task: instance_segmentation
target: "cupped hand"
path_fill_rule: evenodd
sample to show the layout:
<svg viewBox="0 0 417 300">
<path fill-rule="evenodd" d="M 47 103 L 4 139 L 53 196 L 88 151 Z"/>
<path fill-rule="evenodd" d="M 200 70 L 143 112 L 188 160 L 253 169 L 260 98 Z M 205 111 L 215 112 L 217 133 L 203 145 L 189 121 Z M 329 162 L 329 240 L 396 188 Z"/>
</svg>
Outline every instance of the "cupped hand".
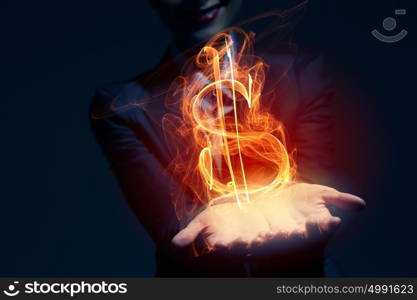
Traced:
<svg viewBox="0 0 417 300">
<path fill-rule="evenodd" d="M 242 205 L 238 205 L 235 198 L 231 197 L 225 201 L 208 207 L 198 215 L 171 240 L 176 246 L 183 247 L 190 245 L 200 234 L 204 239 L 210 248 L 232 248 L 236 245 L 244 245 L 247 250 L 264 250 L 273 244 L 280 246 L 291 240 L 309 241 L 326 238 L 332 234 L 342 220 L 338 217 L 332 216 L 327 206 L 335 206 L 345 210 L 357 211 L 365 207 L 365 202 L 360 198 L 354 195 L 340 192 L 335 189 L 321 185 L 301 183 L 296 183 L 283 188 L 251 195 L 250 202 L 243 201 Z"/>
</svg>

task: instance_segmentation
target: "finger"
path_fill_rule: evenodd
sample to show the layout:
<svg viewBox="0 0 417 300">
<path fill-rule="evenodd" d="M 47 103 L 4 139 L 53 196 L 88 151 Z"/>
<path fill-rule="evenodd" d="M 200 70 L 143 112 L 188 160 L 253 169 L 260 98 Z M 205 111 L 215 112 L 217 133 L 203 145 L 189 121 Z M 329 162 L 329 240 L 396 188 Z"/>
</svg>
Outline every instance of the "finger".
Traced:
<svg viewBox="0 0 417 300">
<path fill-rule="evenodd" d="M 325 232 L 330 235 L 331 234 L 335 232 L 339 226 L 341 222 L 341 220 L 340 218 L 335 216 L 331 216 L 325 223 L 320 225 L 321 230 L 324 232 Z"/>
<path fill-rule="evenodd" d="M 203 229 L 204 227 L 202 223 L 199 219 L 194 219 L 183 229 L 175 235 L 172 241 L 173 244 L 179 247 L 185 247 L 191 244 L 196 238 Z"/>
<path fill-rule="evenodd" d="M 364 209 L 366 205 L 365 201 L 359 197 L 348 193 L 344 193 L 335 191 L 327 191 L 322 194 L 322 195 L 323 200 L 329 205 L 333 205 L 342 209 L 354 211 L 358 211 Z"/>
<path fill-rule="evenodd" d="M 307 235 L 310 239 L 312 238 L 323 239 L 329 238 L 331 234 L 332 234 L 336 231 L 339 226 L 342 220 L 338 217 L 332 216 L 324 218 L 309 218 L 306 223 L 306 229 Z"/>
<path fill-rule="evenodd" d="M 311 242 L 315 242 L 322 239 L 323 238 L 323 234 L 319 225 L 316 220 L 308 220 L 306 223 L 305 228 L 306 226 L 306 235 L 307 239 Z"/>
</svg>

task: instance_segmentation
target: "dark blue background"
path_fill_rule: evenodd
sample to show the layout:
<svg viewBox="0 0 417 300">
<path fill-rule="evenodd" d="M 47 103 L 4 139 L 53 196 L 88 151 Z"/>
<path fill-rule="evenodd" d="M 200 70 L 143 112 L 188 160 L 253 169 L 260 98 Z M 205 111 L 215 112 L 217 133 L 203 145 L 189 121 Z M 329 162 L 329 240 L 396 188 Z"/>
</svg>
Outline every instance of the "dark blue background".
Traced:
<svg viewBox="0 0 417 300">
<path fill-rule="evenodd" d="M 154 268 L 152 243 L 125 203 L 89 130 L 87 110 L 94 88 L 110 81 L 131 77 L 156 63 L 171 38 L 146 1 L 120 0 L 113 1 L 2 1 L 3 15 L 2 54 L 1 137 L 1 198 L 0 220 L 1 230 L 0 275 L 5 276 L 118 276 L 152 276 Z M 368 201 L 368 210 L 355 219 L 349 239 L 337 247 L 336 261 L 345 276 L 417 276 L 416 214 L 417 210 L 415 137 L 416 105 L 416 1 L 350 1 L 312 0 L 310 8 L 298 29 L 297 39 L 300 43 L 321 48 L 337 63 L 340 88 L 352 102 L 339 114 L 348 129 L 337 136 L 339 165 L 348 177 L 355 179 L 359 193 Z M 399 27 L 410 31 L 406 39 L 396 44 L 385 44 L 377 41 L 369 34 L 374 27 L 383 32 L 381 22 L 385 17 L 392 16 L 395 8 L 408 8 L 407 16 L 396 17 Z M 276 8 L 278 1 L 244 1 L 242 17 L 267 9 Z M 354 159 L 344 161 L 346 154 Z"/>
</svg>

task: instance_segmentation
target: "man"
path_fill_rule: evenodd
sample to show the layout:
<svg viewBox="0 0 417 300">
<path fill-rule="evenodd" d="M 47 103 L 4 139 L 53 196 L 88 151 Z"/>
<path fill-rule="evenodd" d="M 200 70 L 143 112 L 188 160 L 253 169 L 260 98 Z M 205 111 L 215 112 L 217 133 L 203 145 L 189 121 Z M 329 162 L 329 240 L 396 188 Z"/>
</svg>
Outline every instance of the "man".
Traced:
<svg viewBox="0 0 417 300">
<path fill-rule="evenodd" d="M 359 209 L 365 204 L 360 198 L 332 189 L 331 151 L 332 143 L 329 132 L 331 125 L 330 103 L 332 98 L 331 84 L 323 66 L 323 59 L 317 56 L 286 53 L 262 52 L 262 57 L 270 67 L 265 93 L 279 93 L 279 98 L 284 100 L 272 106 L 272 113 L 284 124 L 289 136 L 289 151 L 297 150 L 298 179 L 301 183 L 285 191 L 291 191 L 291 197 L 302 203 L 313 204 L 320 208 L 319 219 L 308 213 L 304 214 L 301 225 L 304 238 L 300 238 L 292 233 L 286 238 L 278 237 L 277 232 L 282 232 L 282 226 L 276 225 L 272 233 L 274 237 L 251 248 L 248 244 L 241 245 L 242 236 L 235 234 L 249 223 L 247 214 L 239 219 L 236 232 L 230 235 L 230 240 L 220 242 L 219 236 L 228 230 L 227 217 L 220 217 L 227 206 L 230 210 L 227 216 L 240 214 L 236 207 L 224 204 L 207 207 L 203 206 L 184 223 L 177 217 L 170 187 L 171 178 L 166 168 L 172 160 L 161 125 L 163 116 L 169 112 L 164 103 L 165 93 L 170 85 L 181 72 L 181 68 L 186 59 L 197 52 L 201 44 L 231 24 L 240 6 L 240 0 L 210 1 L 155 0 L 150 3 L 159 13 L 163 22 L 173 33 L 173 42 L 159 65 L 153 70 L 128 81 L 109 85 L 98 90 L 92 102 L 92 128 L 130 205 L 157 245 L 157 276 L 323 276 L 323 251 L 327 241 L 340 219 L 331 215 L 325 205 L 332 205 L 347 209 Z M 276 203 L 271 197 L 267 206 L 257 206 L 259 212 L 250 227 L 257 239 L 266 231 L 256 227 L 255 223 L 279 224 L 280 217 L 269 208 Z M 215 250 L 196 256 L 194 247 L 205 244 L 210 239 Z M 313 185 L 307 183 L 319 183 L 327 186 Z M 220 228 L 215 225 L 226 224 Z"/>
</svg>

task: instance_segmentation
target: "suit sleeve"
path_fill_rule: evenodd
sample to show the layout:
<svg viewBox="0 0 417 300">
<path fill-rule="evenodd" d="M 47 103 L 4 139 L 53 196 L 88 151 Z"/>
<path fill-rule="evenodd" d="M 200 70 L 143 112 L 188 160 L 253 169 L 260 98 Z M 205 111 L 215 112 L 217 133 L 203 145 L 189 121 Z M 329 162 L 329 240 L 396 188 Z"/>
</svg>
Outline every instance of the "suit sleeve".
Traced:
<svg viewBox="0 0 417 300">
<path fill-rule="evenodd" d="M 332 102 L 334 93 L 332 81 L 325 69 L 322 57 L 315 57 L 302 60 L 297 67 L 300 96 L 300 104 L 296 117 L 293 142 L 295 143 L 298 168 L 299 180 L 306 182 L 315 183 L 333 186 L 334 184 L 333 153 L 334 149 L 333 140 L 333 123 Z"/>
<path fill-rule="evenodd" d="M 141 130 L 140 125 L 136 121 L 138 110 L 131 109 L 124 111 L 117 111 L 109 116 L 101 117 L 91 117 L 91 127 L 96 139 L 109 163 L 112 170 L 116 177 L 124 195 L 139 220 L 145 227 L 155 242 L 160 243 L 169 242 L 179 229 L 179 224 L 172 204 L 170 200 L 169 185 L 169 178 L 160 162 L 141 138 L 139 138 Z M 93 98 L 90 112 L 92 113 L 104 106 L 108 106 L 114 98 L 107 89 L 99 89 Z"/>
</svg>

